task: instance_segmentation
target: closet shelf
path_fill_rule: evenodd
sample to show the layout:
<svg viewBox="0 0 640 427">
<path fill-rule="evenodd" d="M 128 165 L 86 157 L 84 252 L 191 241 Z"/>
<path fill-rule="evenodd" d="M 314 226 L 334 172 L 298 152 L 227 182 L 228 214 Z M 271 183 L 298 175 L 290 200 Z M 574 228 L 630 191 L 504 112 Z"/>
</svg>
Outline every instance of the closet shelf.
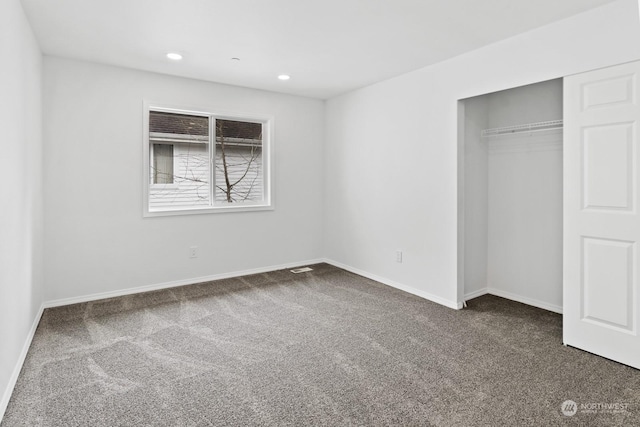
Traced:
<svg viewBox="0 0 640 427">
<path fill-rule="evenodd" d="M 563 128 L 563 120 L 554 120 L 550 121 L 546 121 L 526 124 L 503 127 L 481 130 L 481 137 L 486 138 L 507 135 L 526 133 L 548 131 L 555 130 Z"/>
</svg>

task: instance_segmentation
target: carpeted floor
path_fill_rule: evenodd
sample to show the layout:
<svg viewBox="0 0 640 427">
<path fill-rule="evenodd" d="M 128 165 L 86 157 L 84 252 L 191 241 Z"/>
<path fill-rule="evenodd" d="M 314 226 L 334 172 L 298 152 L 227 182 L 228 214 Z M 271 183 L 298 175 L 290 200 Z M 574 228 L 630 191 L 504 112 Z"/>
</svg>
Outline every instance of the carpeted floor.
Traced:
<svg viewBox="0 0 640 427">
<path fill-rule="evenodd" d="M 449 309 L 325 264 L 318 264 L 311 273 L 274 272 L 62 307 L 45 311 L 1 426 L 102 426 L 345 425 L 462 426 L 581 425 L 640 425 L 640 371 L 561 345 L 561 315 L 491 296 L 476 298 L 462 311 Z M 575 400 L 577 413 L 569 418 L 560 411 L 565 400 Z M 614 411 L 604 404 L 619 404 Z"/>
</svg>

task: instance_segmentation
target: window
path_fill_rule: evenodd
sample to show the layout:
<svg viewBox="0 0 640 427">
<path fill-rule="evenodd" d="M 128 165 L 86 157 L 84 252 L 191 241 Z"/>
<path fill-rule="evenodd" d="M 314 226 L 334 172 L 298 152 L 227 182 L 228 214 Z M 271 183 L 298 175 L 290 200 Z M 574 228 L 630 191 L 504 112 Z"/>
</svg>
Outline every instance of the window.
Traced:
<svg viewBox="0 0 640 427">
<path fill-rule="evenodd" d="M 146 132 L 144 144 L 146 201 L 145 216 L 237 210 L 271 209 L 269 164 L 270 120 L 250 117 L 244 117 L 152 107 L 145 107 Z"/>
<path fill-rule="evenodd" d="M 173 151 L 173 145 L 169 144 L 152 144 L 153 154 L 153 162 L 152 166 L 153 174 L 153 184 L 170 184 L 174 182 L 173 177 L 174 156 Z"/>
</svg>

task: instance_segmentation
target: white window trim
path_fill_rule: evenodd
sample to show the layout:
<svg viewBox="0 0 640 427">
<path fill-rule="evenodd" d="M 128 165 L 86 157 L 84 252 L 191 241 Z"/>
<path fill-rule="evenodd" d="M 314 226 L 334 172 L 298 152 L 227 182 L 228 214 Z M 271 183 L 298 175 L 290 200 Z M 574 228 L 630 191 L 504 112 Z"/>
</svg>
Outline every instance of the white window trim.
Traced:
<svg viewBox="0 0 640 427">
<path fill-rule="evenodd" d="M 238 113 L 220 112 L 213 109 L 174 107 L 169 107 L 165 105 L 143 101 L 143 197 L 143 217 L 154 217 L 184 215 L 239 212 L 263 211 L 274 210 L 273 179 L 274 121 L 272 116 Z M 150 189 L 162 186 L 169 186 L 177 184 L 150 184 L 150 146 L 149 111 L 157 111 L 181 114 L 189 114 L 209 117 L 209 130 L 210 140 L 215 133 L 215 119 L 262 122 L 263 126 L 262 155 L 264 201 L 252 203 L 239 203 L 235 205 L 215 205 L 215 169 L 214 165 L 215 159 L 215 142 L 209 146 L 211 191 L 210 198 L 212 205 L 208 206 L 185 206 L 165 208 L 161 210 L 149 209 Z"/>
</svg>

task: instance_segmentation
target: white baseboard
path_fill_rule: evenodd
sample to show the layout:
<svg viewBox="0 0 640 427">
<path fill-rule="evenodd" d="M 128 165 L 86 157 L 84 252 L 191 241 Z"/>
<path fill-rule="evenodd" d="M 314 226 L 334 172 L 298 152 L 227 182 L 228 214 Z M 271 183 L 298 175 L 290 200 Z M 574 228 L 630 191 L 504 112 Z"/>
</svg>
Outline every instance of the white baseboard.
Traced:
<svg viewBox="0 0 640 427">
<path fill-rule="evenodd" d="M 0 401 L 0 423 L 3 418 L 11 397 L 28 352 L 35 334 L 37 328 L 45 308 L 44 304 L 41 304 L 26 338 L 20 354 L 5 390 Z"/>
<path fill-rule="evenodd" d="M 111 298 L 145 292 L 159 290 L 181 286 L 189 285 L 216 280 L 238 277 L 247 275 L 263 273 L 320 263 L 325 259 L 315 259 L 303 261 L 259 268 L 233 272 L 193 278 L 162 283 L 106 292 L 90 294 L 82 296 L 46 301 L 43 307 L 48 308 L 80 303 L 94 301 L 102 299 Z"/>
<path fill-rule="evenodd" d="M 522 303 L 539 308 L 560 314 L 562 314 L 562 307 L 557 305 L 551 304 L 538 300 L 526 297 L 505 291 L 489 287 L 487 287 L 464 295 L 465 302 L 466 301 L 488 294 L 500 297 Z"/>
<path fill-rule="evenodd" d="M 174 281 L 119 290 L 48 301 L 44 302 L 43 308 L 48 308 L 128 295 L 138 293 L 164 289 L 210 281 L 237 277 L 254 274 L 265 273 L 280 270 L 325 262 L 356 274 L 379 282 L 453 309 L 462 309 L 463 303 L 449 300 L 377 275 L 347 265 L 330 259 L 321 258 L 272 266 L 271 266 L 214 275 Z M 464 295 L 465 301 L 487 294 L 498 296 L 540 308 L 557 313 L 562 314 L 562 307 L 493 288 L 487 287 Z"/>
<path fill-rule="evenodd" d="M 462 309 L 462 303 L 458 303 L 454 301 L 451 301 L 429 293 L 391 280 L 341 263 L 328 259 L 324 259 L 324 262 L 353 273 L 370 279 L 425 299 L 453 309 Z"/>
<path fill-rule="evenodd" d="M 464 295 L 464 300 L 467 301 L 481 296 L 489 293 L 489 289 L 485 287 L 481 289 Z"/>
<path fill-rule="evenodd" d="M 515 294 L 505 291 L 489 287 L 487 290 L 489 294 L 504 298 L 536 307 L 560 314 L 563 312 L 562 307 L 556 305 L 530 298 Z"/>
</svg>

